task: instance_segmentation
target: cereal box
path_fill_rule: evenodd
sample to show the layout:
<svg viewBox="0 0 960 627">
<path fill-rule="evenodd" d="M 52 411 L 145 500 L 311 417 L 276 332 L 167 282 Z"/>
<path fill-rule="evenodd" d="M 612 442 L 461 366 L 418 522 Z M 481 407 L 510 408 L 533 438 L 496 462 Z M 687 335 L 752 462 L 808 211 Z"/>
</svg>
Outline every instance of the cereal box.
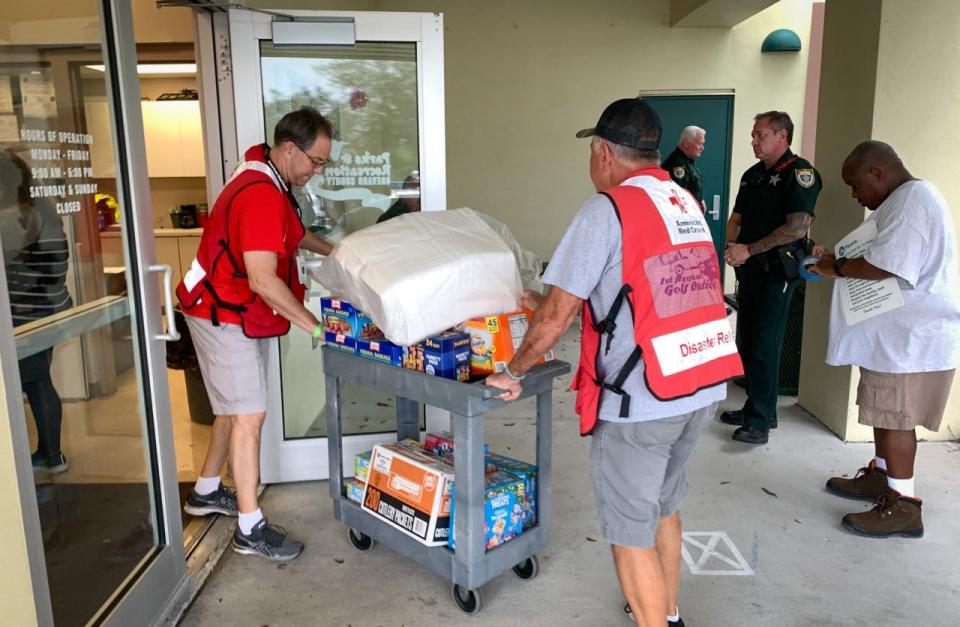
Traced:
<svg viewBox="0 0 960 627">
<path fill-rule="evenodd" d="M 354 478 L 344 479 L 344 484 L 345 496 L 350 500 L 359 504 L 362 503 L 365 486 L 365 483 Z"/>
<path fill-rule="evenodd" d="M 426 338 L 423 342 L 424 371 L 429 374 L 459 381 L 467 381 L 470 377 L 470 336 L 466 333 L 454 331 L 449 331 Z"/>
<path fill-rule="evenodd" d="M 485 475 L 484 538 L 485 548 L 490 549 L 500 545 L 523 533 L 522 518 L 522 503 L 524 492 L 524 484 L 522 480 L 508 472 L 498 471 Z M 455 486 L 453 486 L 451 497 L 450 531 L 448 545 L 451 549 L 455 548 Z"/>
<path fill-rule="evenodd" d="M 513 357 L 522 342 L 533 314 L 528 308 L 512 312 L 471 319 L 464 323 L 464 331 L 470 335 L 470 370 L 473 377 L 486 376 L 503 370 Z M 542 358 L 535 363 L 544 363 L 545 359 L 553 359 L 552 351 Z"/>
<path fill-rule="evenodd" d="M 372 451 L 366 451 L 355 456 L 354 461 L 354 477 L 358 480 L 364 482 L 366 481 L 368 474 Z"/>
<path fill-rule="evenodd" d="M 488 454 L 485 459 L 487 472 L 506 471 L 520 478 L 524 483 L 524 497 L 521 504 L 523 508 L 523 530 L 528 529 L 536 524 L 537 515 L 536 502 L 537 489 L 536 484 L 537 470 L 536 466 L 521 461 L 497 454 Z"/>
<path fill-rule="evenodd" d="M 452 455 L 454 451 L 454 434 L 447 431 L 433 433 L 426 433 L 424 441 L 423 448 L 432 454 L 442 457 Z M 484 442 L 484 454 L 489 453 L 489 446 Z"/>
<path fill-rule="evenodd" d="M 422 543 L 431 546 L 447 545 L 450 520 L 450 498 L 454 475 L 452 467 L 441 459 L 412 447 L 399 444 L 389 444 L 374 446 L 362 506 L 364 510 L 381 519 Z"/>
</svg>

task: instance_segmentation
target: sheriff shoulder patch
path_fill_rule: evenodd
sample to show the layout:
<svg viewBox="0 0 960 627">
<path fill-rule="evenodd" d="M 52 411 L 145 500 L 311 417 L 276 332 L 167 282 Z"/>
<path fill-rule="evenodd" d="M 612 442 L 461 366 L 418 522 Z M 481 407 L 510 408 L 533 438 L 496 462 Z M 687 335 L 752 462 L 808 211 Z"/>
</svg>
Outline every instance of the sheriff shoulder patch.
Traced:
<svg viewBox="0 0 960 627">
<path fill-rule="evenodd" d="M 685 174 L 686 174 L 684 166 L 675 166 L 672 171 L 674 178 L 680 179 L 684 178 Z"/>
<path fill-rule="evenodd" d="M 796 179 L 799 185 L 804 188 L 809 188 L 813 186 L 816 179 L 814 170 L 811 168 L 803 168 L 795 170 Z"/>
</svg>

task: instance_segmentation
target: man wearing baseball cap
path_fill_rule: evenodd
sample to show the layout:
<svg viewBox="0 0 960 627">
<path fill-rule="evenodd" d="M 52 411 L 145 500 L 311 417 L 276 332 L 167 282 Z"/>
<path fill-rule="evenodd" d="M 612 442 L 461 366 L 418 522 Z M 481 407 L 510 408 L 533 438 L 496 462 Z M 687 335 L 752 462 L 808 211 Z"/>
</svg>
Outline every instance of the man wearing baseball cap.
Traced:
<svg viewBox="0 0 960 627">
<path fill-rule="evenodd" d="M 576 215 L 551 260 L 542 281 L 550 286 L 546 296 L 525 292 L 525 304 L 537 305 L 534 319 L 519 350 L 504 371 L 487 378 L 487 384 L 506 390 L 499 398 L 513 400 L 520 394 L 525 373 L 560 338 L 580 310 L 582 320 L 581 359 L 573 384 L 582 435 L 592 435 L 591 470 L 603 536 L 611 543 L 616 570 L 628 607 L 638 625 L 682 625 L 677 604 L 680 574 L 681 528 L 678 508 L 687 491 L 685 468 L 699 438 L 726 394 L 725 381 L 743 372 L 723 305 L 717 257 L 700 206 L 659 167 L 660 119 L 642 98 L 616 100 L 604 110 L 596 126 L 577 133 L 577 137 L 591 137 L 589 171 L 597 193 L 588 199 Z"/>
</svg>

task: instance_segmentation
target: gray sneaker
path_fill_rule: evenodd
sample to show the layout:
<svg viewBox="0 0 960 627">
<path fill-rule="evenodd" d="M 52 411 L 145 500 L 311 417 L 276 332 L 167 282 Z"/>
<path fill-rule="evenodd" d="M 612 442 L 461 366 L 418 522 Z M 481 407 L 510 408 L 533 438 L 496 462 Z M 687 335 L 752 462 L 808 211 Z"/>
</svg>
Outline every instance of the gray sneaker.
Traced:
<svg viewBox="0 0 960 627">
<path fill-rule="evenodd" d="M 238 517 L 238 506 L 235 492 L 221 484 L 217 490 L 207 495 L 199 495 L 195 490 L 191 491 L 184 505 L 184 511 L 191 516 L 206 516 L 212 514 L 218 514 L 230 517 Z"/>
<path fill-rule="evenodd" d="M 65 457 L 62 452 L 56 454 L 52 456 L 45 456 L 38 451 L 31 454 L 32 466 L 34 470 L 48 473 L 49 474 L 59 474 L 69 470 L 69 465 Z"/>
<path fill-rule="evenodd" d="M 256 524 L 248 535 L 242 533 L 238 526 L 235 532 L 233 540 L 233 549 L 236 553 L 250 555 L 258 555 L 272 561 L 289 561 L 299 556 L 304 548 L 303 543 L 289 538 L 284 528 L 274 525 L 269 525 L 265 518 Z"/>
</svg>

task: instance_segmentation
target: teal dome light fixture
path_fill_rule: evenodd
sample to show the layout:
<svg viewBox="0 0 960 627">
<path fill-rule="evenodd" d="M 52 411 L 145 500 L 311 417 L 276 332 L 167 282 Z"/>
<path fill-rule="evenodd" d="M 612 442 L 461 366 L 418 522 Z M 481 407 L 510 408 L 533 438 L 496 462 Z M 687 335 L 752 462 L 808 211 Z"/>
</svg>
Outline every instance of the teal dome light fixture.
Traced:
<svg viewBox="0 0 960 627">
<path fill-rule="evenodd" d="M 778 29 L 767 35 L 762 44 L 761 53 L 776 52 L 797 52 L 801 50 L 801 41 L 796 32 L 788 29 Z"/>
</svg>

